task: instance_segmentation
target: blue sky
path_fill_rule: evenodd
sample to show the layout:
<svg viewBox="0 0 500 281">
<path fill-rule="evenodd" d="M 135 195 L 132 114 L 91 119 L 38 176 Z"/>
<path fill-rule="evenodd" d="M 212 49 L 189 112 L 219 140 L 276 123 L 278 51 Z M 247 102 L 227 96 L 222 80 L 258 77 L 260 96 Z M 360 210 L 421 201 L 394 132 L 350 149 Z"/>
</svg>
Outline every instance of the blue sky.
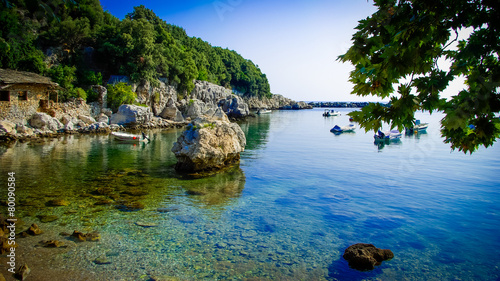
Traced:
<svg viewBox="0 0 500 281">
<path fill-rule="evenodd" d="M 320 101 L 361 101 L 365 99 L 349 94 L 353 86 L 348 81 L 348 75 L 353 66 L 335 61 L 337 56 L 343 54 L 349 47 L 351 38 L 358 21 L 376 12 L 372 1 L 362 0 L 311 0 L 307 1 L 289 0 L 255 0 L 167 1 L 100 0 L 103 8 L 122 20 L 127 13 L 132 12 L 134 6 L 143 5 L 152 10 L 166 22 L 183 27 L 189 36 L 199 37 L 212 45 L 234 50 L 257 64 L 268 77 L 272 92 L 295 100 Z"/>
</svg>

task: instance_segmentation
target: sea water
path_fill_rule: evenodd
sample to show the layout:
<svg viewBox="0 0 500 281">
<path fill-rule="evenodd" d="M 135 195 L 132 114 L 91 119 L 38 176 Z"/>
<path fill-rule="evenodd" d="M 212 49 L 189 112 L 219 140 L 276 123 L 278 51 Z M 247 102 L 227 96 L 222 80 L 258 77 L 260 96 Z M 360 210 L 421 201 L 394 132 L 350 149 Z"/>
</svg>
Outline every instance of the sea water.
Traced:
<svg viewBox="0 0 500 281">
<path fill-rule="evenodd" d="M 24 222 L 19 231 L 36 222 L 44 231 L 43 235 L 18 239 L 18 261 L 28 262 L 39 280 L 180 280 L 498 280 L 500 261 L 498 253 L 500 246 L 500 147 L 481 148 L 471 155 L 451 150 L 440 135 L 439 124 L 442 114 L 417 113 L 417 118 L 430 125 L 426 132 L 404 136 L 397 142 L 374 144 L 373 133 L 357 128 L 355 132 L 336 135 L 328 131 L 335 125 L 348 125 L 348 109 L 341 109 L 341 117 L 322 117 L 323 109 L 295 111 L 275 111 L 242 121 L 240 125 L 247 136 L 247 145 L 239 164 L 219 173 L 200 178 L 181 176 L 174 171 L 176 159 L 170 149 L 182 130 L 149 131 L 151 142 L 147 144 L 120 144 L 105 136 L 69 136 L 38 143 L 20 143 L 0 148 L 0 179 L 5 188 L 9 172 L 16 172 L 16 215 Z M 345 249 L 354 243 L 370 243 L 380 248 L 393 250 L 394 258 L 371 271 L 361 272 L 350 268 L 342 256 Z M 99 232 L 101 239 L 97 242 L 76 242 L 60 232 Z M 41 240 L 58 240 L 65 243 L 66 248 L 47 249 L 39 246 Z M 64 206 L 52 206 L 49 200 L 66 200 Z M 7 194 L 0 194 L 3 201 Z"/>
</svg>

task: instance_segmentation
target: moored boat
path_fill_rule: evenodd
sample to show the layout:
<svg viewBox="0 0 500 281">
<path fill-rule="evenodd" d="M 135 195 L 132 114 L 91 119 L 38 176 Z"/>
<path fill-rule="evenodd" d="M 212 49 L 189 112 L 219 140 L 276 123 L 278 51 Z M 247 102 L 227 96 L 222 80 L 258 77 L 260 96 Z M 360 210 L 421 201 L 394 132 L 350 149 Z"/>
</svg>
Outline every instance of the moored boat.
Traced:
<svg viewBox="0 0 500 281">
<path fill-rule="evenodd" d="M 354 131 L 356 127 L 354 124 L 349 124 L 345 126 L 340 127 L 342 126 L 335 125 L 330 131 L 331 132 L 337 134 L 345 132 L 354 132 Z"/>
<path fill-rule="evenodd" d="M 421 123 L 420 120 L 415 120 L 415 124 L 413 127 L 409 128 L 405 128 L 405 129 L 406 134 L 411 134 L 415 132 L 421 132 L 426 131 L 426 130 L 428 127 L 428 123 Z"/>
<path fill-rule="evenodd" d="M 393 129 L 393 130 L 383 132 L 379 130 L 378 131 L 374 136 L 375 141 L 396 141 L 401 139 L 402 134 L 397 129 Z"/>
<path fill-rule="evenodd" d="M 336 116 L 340 116 L 342 114 L 338 111 L 325 109 L 324 113 L 323 114 L 324 117 Z"/>
<path fill-rule="evenodd" d="M 112 132 L 111 134 L 114 138 L 116 140 L 124 142 L 147 142 L 149 139 L 143 132 L 142 135 L 137 134 L 133 134 L 122 132 Z"/>
<path fill-rule="evenodd" d="M 259 109 L 257 110 L 257 114 L 262 114 L 271 113 L 271 110 L 270 110 L 263 108 L 264 109 Z"/>
</svg>

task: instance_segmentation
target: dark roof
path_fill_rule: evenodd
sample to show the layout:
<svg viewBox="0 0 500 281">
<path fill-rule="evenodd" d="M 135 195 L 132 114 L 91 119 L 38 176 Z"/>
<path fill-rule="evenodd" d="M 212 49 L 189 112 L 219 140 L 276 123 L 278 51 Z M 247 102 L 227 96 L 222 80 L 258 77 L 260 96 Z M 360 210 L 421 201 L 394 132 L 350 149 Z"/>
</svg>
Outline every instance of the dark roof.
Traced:
<svg viewBox="0 0 500 281">
<path fill-rule="evenodd" d="M 56 87 L 60 87 L 57 83 L 52 82 L 50 78 L 39 75 L 35 73 L 21 71 L 17 71 L 8 69 L 0 69 L 0 84 L 37 84 L 48 85 Z"/>
</svg>

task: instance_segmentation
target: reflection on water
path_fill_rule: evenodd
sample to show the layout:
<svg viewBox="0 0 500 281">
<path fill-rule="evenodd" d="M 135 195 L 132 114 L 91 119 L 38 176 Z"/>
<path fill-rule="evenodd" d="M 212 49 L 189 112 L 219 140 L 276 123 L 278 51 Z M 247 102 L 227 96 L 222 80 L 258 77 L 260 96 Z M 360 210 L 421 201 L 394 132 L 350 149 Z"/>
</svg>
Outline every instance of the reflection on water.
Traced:
<svg viewBox="0 0 500 281">
<path fill-rule="evenodd" d="M 259 115 L 256 117 L 239 122 L 239 124 L 245 134 L 247 138 L 247 142 L 245 150 L 250 151 L 255 151 L 263 148 L 263 147 L 268 141 L 270 126 L 270 122 L 271 114 L 267 114 L 265 115 Z"/>
<path fill-rule="evenodd" d="M 222 206 L 231 202 L 231 199 L 240 197 L 245 185 L 245 175 L 239 166 L 236 166 L 217 174 L 209 177 L 199 179 L 195 179 L 184 181 L 182 182 L 182 186 L 186 191 L 186 193 L 192 196 L 193 200 L 197 202 L 201 206 L 205 205 L 212 206 Z"/>
<path fill-rule="evenodd" d="M 431 124 L 426 134 L 404 136 L 400 143 L 385 145 L 383 149 L 373 145 L 373 132 L 335 135 L 329 131 L 334 125 L 348 123 L 345 109 L 339 117 L 323 119 L 321 110 L 304 111 L 279 111 L 242 121 L 241 126 L 247 137 L 247 145 L 239 164 L 220 172 L 199 179 L 176 174 L 174 167 L 176 159 L 170 150 L 181 130 L 149 132 L 153 142 L 146 144 L 122 144 L 102 135 L 68 136 L 39 143 L 18 143 L 6 149 L 0 149 L 0 181 L 5 184 L 8 172 L 16 171 L 17 214 L 20 218 L 18 230 L 24 230 L 34 222 L 45 232 L 40 236 L 19 238 L 18 262 L 28 262 L 36 280 L 361 280 L 497 280 L 500 265 L 494 249 L 499 247 L 499 151 L 497 147 L 481 150 L 471 156 L 450 152 L 439 136 L 439 117 L 419 116 Z M 394 252 L 396 257 L 370 272 L 360 272 L 350 269 L 341 257 L 344 249 L 357 242 L 371 243 Z M 75 231 L 100 233 L 100 242 L 76 242 L 61 234 Z M 46 239 L 65 242 L 66 248 L 43 248 L 38 244 Z M 0 200 L 5 201 L 5 194 L 0 194 Z M 0 263 L 6 264 L 4 255 Z"/>
</svg>

